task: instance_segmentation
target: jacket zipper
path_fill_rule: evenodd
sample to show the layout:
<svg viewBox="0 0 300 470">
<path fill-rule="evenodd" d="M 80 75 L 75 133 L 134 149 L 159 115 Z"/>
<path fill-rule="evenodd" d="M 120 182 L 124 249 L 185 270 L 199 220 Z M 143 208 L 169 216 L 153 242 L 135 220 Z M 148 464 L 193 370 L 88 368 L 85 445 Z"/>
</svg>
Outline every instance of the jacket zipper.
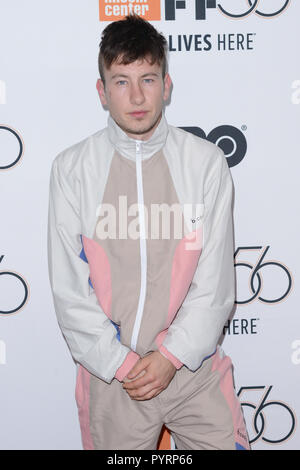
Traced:
<svg viewBox="0 0 300 470">
<path fill-rule="evenodd" d="M 147 269 L 147 261 L 146 240 L 145 225 L 144 202 L 143 190 L 142 171 L 142 144 L 140 141 L 136 141 L 136 168 L 137 190 L 138 209 L 139 213 L 140 241 L 140 250 L 141 272 L 141 279 L 140 292 L 137 312 L 133 329 L 131 341 L 131 350 L 136 351 L 137 342 L 144 308 L 146 293 Z"/>
</svg>

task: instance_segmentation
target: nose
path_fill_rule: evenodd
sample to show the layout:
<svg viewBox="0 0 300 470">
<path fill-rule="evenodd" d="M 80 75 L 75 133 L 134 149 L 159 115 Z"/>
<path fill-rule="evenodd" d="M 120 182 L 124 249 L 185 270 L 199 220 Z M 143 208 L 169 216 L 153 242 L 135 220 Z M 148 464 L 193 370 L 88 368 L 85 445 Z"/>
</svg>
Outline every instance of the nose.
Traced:
<svg viewBox="0 0 300 470">
<path fill-rule="evenodd" d="M 145 100 L 145 98 L 143 90 L 140 84 L 141 83 L 133 83 L 131 84 L 130 97 L 130 101 L 132 104 L 139 105 L 143 104 L 143 103 Z"/>
</svg>

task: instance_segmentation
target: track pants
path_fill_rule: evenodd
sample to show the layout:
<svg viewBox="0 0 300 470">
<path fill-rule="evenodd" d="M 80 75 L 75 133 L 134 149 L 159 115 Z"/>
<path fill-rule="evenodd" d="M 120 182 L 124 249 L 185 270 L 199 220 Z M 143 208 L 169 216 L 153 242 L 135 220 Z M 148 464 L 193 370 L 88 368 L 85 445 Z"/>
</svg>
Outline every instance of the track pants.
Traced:
<svg viewBox="0 0 300 470">
<path fill-rule="evenodd" d="M 131 399 L 116 378 L 109 384 L 91 374 L 80 365 L 78 371 L 76 383 L 76 397 L 84 450 L 156 450 L 163 423 L 171 432 L 177 449 L 220 450 L 249 450 L 249 442 L 241 407 L 233 386 L 231 359 L 218 347 L 216 353 L 205 361 L 197 371 L 193 372 L 184 366 L 176 372 L 168 387 L 155 397 L 149 400 L 139 401 Z"/>
</svg>

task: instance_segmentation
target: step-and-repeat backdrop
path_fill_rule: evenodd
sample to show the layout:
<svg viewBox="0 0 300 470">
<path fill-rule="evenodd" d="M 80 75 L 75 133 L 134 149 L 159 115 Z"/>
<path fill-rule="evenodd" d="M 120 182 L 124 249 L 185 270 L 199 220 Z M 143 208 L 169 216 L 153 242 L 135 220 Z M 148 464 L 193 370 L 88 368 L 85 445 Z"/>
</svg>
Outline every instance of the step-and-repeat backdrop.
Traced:
<svg viewBox="0 0 300 470">
<path fill-rule="evenodd" d="M 98 48 L 102 31 L 107 24 L 133 11 L 146 18 L 166 36 L 169 44 L 170 73 L 174 84 L 171 101 L 165 110 L 170 124 L 184 128 L 219 145 L 225 152 L 235 185 L 235 259 L 237 282 L 236 311 L 224 326 L 223 349 L 233 359 L 236 389 L 242 403 L 252 448 L 273 450 L 300 449 L 300 432 L 297 420 L 300 410 L 299 377 L 300 368 L 299 271 L 299 170 L 300 65 L 298 61 L 300 2 L 296 0 L 91 0 L 50 0 L 0 0 L 0 177 L 1 199 L 0 264 L 0 449 L 82 449 L 74 392 L 76 368 L 56 321 L 48 279 L 46 248 L 49 173 L 52 161 L 59 152 L 105 126 L 107 117 L 99 102 L 96 89 Z M 168 446 L 166 433 L 163 444 Z"/>
</svg>

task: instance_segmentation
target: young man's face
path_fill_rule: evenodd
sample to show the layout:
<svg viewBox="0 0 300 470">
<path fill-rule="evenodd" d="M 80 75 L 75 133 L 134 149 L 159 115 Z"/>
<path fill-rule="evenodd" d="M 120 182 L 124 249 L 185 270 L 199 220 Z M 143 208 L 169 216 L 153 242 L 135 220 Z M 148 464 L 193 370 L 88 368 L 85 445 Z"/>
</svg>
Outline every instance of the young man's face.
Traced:
<svg viewBox="0 0 300 470">
<path fill-rule="evenodd" d="M 109 69 L 104 69 L 105 84 L 99 79 L 97 83 L 97 87 L 102 105 L 107 107 L 112 117 L 129 137 L 139 140 L 148 140 L 157 126 L 160 120 L 164 103 L 169 98 L 171 83 L 171 79 L 167 73 L 163 80 L 161 66 L 156 63 L 151 65 L 146 59 L 139 60 L 127 65 L 121 64 L 114 62 Z"/>
</svg>

